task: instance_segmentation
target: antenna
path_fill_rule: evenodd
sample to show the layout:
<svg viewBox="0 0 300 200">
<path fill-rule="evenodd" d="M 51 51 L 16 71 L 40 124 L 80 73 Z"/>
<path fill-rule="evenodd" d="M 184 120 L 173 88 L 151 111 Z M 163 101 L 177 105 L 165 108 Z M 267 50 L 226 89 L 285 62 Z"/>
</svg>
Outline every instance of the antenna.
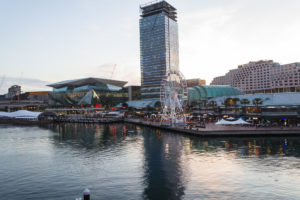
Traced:
<svg viewBox="0 0 300 200">
<path fill-rule="evenodd" d="M 4 83 L 6 76 L 4 74 L 3 76 L 0 83 L 0 91 Z"/>
<path fill-rule="evenodd" d="M 20 79 L 19 77 L 18 84 L 16 85 L 20 85 L 23 78 L 23 72 L 21 72 Z"/>
</svg>

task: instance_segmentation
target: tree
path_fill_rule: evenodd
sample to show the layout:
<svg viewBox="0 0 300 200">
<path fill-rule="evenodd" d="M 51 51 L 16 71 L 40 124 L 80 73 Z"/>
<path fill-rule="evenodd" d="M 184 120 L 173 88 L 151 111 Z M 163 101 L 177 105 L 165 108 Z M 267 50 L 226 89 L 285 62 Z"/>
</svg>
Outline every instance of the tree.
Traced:
<svg viewBox="0 0 300 200">
<path fill-rule="evenodd" d="M 254 104 L 256 108 L 256 112 L 259 112 L 259 107 L 257 106 L 263 104 L 263 100 L 260 98 L 256 98 L 254 99 L 253 99 L 252 103 Z"/>
<path fill-rule="evenodd" d="M 263 102 L 261 98 L 255 98 L 255 100 L 254 98 L 252 102 L 255 106 L 256 104 L 256 107 L 259 105 L 263 104 Z"/>
<path fill-rule="evenodd" d="M 251 102 L 247 99 L 241 99 L 240 102 L 241 104 L 246 105 L 244 104 L 249 104 Z"/>
<path fill-rule="evenodd" d="M 224 103 L 225 107 L 233 106 L 234 104 L 234 102 L 232 98 L 229 98 L 225 99 Z"/>
<path fill-rule="evenodd" d="M 237 102 L 241 101 L 240 100 L 240 98 L 236 98 L 238 97 L 232 99 L 232 101 L 233 101 L 235 106 L 237 106 Z"/>
<path fill-rule="evenodd" d="M 238 108 L 237 103 L 237 102 L 241 101 L 239 100 L 241 99 L 236 97 L 231 100 L 233 101 L 235 108 L 235 115 L 237 111 L 237 106 Z"/>
</svg>

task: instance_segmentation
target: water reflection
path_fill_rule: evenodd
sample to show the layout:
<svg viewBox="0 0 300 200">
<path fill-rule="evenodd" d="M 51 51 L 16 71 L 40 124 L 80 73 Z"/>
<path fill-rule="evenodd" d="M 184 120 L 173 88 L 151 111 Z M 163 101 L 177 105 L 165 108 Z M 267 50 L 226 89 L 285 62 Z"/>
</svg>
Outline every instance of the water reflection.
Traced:
<svg viewBox="0 0 300 200">
<path fill-rule="evenodd" d="M 144 144 L 144 180 L 145 188 L 143 194 L 144 199 L 157 199 L 158 197 L 161 199 L 180 199 L 183 197 L 185 188 L 183 178 L 184 178 L 181 160 L 183 145 L 180 138 L 178 138 L 174 135 L 171 135 L 166 133 L 162 134 L 159 130 L 155 130 L 155 135 L 153 129 L 145 128 L 143 132 Z"/>
<path fill-rule="evenodd" d="M 224 150 L 235 154 L 239 157 L 256 156 L 277 155 L 281 155 L 299 157 L 300 155 L 300 149 L 294 147 L 300 145 L 300 143 L 297 137 L 289 137 L 287 138 L 283 137 L 265 138 L 261 137 L 257 138 L 246 138 L 223 138 L 207 139 L 193 138 L 190 142 L 189 146 L 197 151 L 202 152 L 210 152 Z"/>
<path fill-rule="evenodd" d="M 189 136 L 128 124 L 112 124 L 108 125 L 100 124 L 63 124 L 61 125 L 54 125 L 48 128 L 55 132 L 53 136 L 55 148 L 60 150 L 66 166 L 64 170 L 68 172 L 71 165 L 75 173 L 82 173 L 87 177 L 85 182 L 96 181 L 91 189 L 96 191 L 95 197 L 103 199 L 116 199 L 120 198 L 127 199 L 195 199 L 199 198 L 206 199 L 248 199 L 254 197 L 258 199 L 278 199 L 286 197 L 291 200 L 300 195 L 296 186 L 300 184 L 299 178 L 300 166 L 300 142 L 298 138 L 289 137 L 227 138 L 204 138 Z M 79 170 L 80 162 L 84 163 L 84 167 Z M 71 155 L 66 159 L 66 152 Z M 92 175 L 88 174 L 97 171 Z M 78 180 L 82 182 L 82 177 Z M 281 188 L 286 188 L 283 192 Z"/>
<path fill-rule="evenodd" d="M 115 146 L 119 146 L 123 145 L 127 143 L 133 142 L 136 140 L 132 140 L 132 137 L 137 135 L 137 131 L 131 131 L 130 134 L 131 137 L 128 141 L 127 135 L 128 136 L 127 126 L 123 124 L 71 124 L 65 123 L 67 124 L 61 124 L 49 125 L 47 128 L 51 129 L 58 134 L 54 136 L 55 141 L 57 145 L 62 144 L 67 144 L 75 148 L 95 149 L 104 150 L 108 148 L 111 148 Z M 129 128 L 132 129 L 132 127 Z"/>
</svg>

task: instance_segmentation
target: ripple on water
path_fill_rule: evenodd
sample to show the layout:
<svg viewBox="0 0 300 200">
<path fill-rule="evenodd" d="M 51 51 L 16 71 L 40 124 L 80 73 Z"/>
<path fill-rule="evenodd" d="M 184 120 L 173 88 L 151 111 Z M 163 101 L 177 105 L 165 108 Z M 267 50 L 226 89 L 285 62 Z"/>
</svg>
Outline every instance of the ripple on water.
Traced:
<svg viewBox="0 0 300 200">
<path fill-rule="evenodd" d="M 298 138 L 204 138 L 190 137 L 163 131 L 131 125 L 118 124 L 110 125 L 98 125 L 67 124 L 63 125 L 54 125 L 48 128 L 0 126 L 0 197 L 5 199 L 74 199 L 81 196 L 82 190 L 87 187 L 91 190 L 93 199 L 234 199 L 298 199 L 300 195 L 299 189 L 300 181 L 300 146 Z M 131 132 L 126 134 L 122 132 L 125 128 Z"/>
</svg>

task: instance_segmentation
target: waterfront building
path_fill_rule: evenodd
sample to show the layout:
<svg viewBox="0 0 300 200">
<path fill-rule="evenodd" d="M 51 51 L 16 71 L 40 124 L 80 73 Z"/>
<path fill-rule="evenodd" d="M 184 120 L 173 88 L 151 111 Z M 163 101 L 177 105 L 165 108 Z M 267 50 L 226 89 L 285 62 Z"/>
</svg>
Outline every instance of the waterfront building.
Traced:
<svg viewBox="0 0 300 200">
<path fill-rule="evenodd" d="M 12 85 L 14 86 L 11 86 L 8 90 L 7 98 L 10 99 L 16 96 L 19 96 L 21 93 L 21 86 L 17 85 Z"/>
<path fill-rule="evenodd" d="M 135 110 L 152 111 L 157 110 L 157 111 L 161 110 L 161 104 L 160 100 L 156 99 L 143 99 L 145 100 L 128 101 L 124 103 L 122 103 L 116 106 L 118 109 Z"/>
<path fill-rule="evenodd" d="M 26 92 L 21 94 L 20 97 L 21 100 L 38 101 L 39 101 L 43 102 L 47 104 L 49 99 L 48 96 L 49 98 L 49 91 L 33 91 L 31 92 Z"/>
<path fill-rule="evenodd" d="M 165 77 L 167 71 L 172 69 L 175 70 L 179 70 L 179 51 L 178 36 L 177 13 L 174 7 L 165 1 L 161 1 L 153 3 L 147 4 L 140 6 L 141 16 L 140 23 L 140 53 L 141 75 L 141 99 L 154 99 L 160 97 L 160 88 L 162 79 Z"/>
<path fill-rule="evenodd" d="M 211 83 L 211 85 L 230 85 L 241 89 L 246 93 L 268 93 L 291 92 L 300 92 L 300 63 L 294 63 L 282 65 L 276 63 L 271 60 L 264 61 L 250 62 L 247 64 L 239 65 L 237 69 L 231 70 L 223 76 L 215 77 Z"/>
<path fill-rule="evenodd" d="M 41 111 L 45 109 L 48 105 L 48 96 L 49 92 L 47 91 L 40 91 L 36 92 L 26 92 L 13 97 L 8 99 L 4 98 L 0 100 L 0 110 L 3 111 L 9 111 L 9 112 L 21 110 L 25 110 L 36 111 L 36 110 Z"/>
<path fill-rule="evenodd" d="M 229 86 L 220 85 L 216 86 L 216 85 L 211 86 L 207 85 L 201 85 L 192 88 L 188 88 L 188 105 L 206 104 L 206 102 L 210 99 L 217 97 L 227 96 L 231 96 L 240 95 L 244 93 L 240 90 L 240 89 Z"/>
<path fill-rule="evenodd" d="M 261 93 L 251 94 L 247 94 L 231 96 L 225 96 L 213 98 L 208 101 L 205 108 L 199 110 L 203 113 L 210 113 L 221 116 L 227 115 L 228 116 L 240 116 L 270 119 L 276 118 L 283 119 L 300 119 L 300 92 L 285 92 L 283 93 L 277 93 L 267 94 Z"/>
<path fill-rule="evenodd" d="M 141 95 L 140 90 L 141 90 L 141 86 L 126 86 L 128 87 L 124 87 L 128 90 L 128 101 L 132 101 L 139 100 L 141 99 Z"/>
<path fill-rule="evenodd" d="M 48 85 L 48 86 L 53 88 L 53 92 L 49 92 L 49 105 L 53 107 L 80 106 L 106 106 L 111 107 L 128 100 L 128 89 L 123 86 L 128 82 L 107 79 L 93 78 L 84 78 L 82 79 L 78 79 L 59 82 Z"/>
<path fill-rule="evenodd" d="M 189 87 L 195 87 L 201 85 L 206 85 L 206 80 L 198 78 L 193 78 L 195 79 L 188 79 L 186 80 L 187 84 L 187 87 L 191 88 Z"/>
</svg>

